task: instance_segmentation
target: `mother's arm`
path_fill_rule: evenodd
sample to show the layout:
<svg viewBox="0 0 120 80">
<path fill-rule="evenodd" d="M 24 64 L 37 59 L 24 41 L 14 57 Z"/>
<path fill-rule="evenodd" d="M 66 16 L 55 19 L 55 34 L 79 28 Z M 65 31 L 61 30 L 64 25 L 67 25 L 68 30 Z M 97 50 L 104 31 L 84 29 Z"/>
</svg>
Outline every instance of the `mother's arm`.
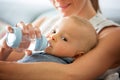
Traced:
<svg viewBox="0 0 120 80">
<path fill-rule="evenodd" d="M 0 78 L 4 80 L 15 80 L 19 79 L 24 80 L 33 80 L 37 79 L 42 80 L 92 80 L 96 78 L 102 74 L 108 69 L 112 67 L 116 62 L 120 61 L 119 59 L 120 55 L 120 42 L 119 44 L 120 38 L 119 34 L 120 32 L 120 28 L 110 28 L 103 30 L 100 34 L 99 38 L 99 42 L 97 46 L 91 51 L 85 55 L 79 58 L 72 63 L 70 64 L 61 64 L 50 62 L 31 63 L 23 64 L 16 63 L 0 62 Z"/>
</svg>

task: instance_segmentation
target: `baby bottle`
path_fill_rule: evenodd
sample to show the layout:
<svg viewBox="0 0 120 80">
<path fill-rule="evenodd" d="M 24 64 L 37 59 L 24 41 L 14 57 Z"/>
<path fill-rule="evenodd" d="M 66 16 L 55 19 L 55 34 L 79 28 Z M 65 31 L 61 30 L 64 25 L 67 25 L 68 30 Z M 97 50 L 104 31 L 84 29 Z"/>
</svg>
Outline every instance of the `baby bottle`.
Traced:
<svg viewBox="0 0 120 80">
<path fill-rule="evenodd" d="M 8 32 L 7 35 L 6 42 L 8 46 L 14 49 L 19 52 L 23 52 L 26 48 L 27 49 L 34 51 L 41 51 L 45 49 L 48 45 L 48 42 L 45 36 L 42 35 L 40 38 L 37 38 L 33 40 L 30 39 L 28 35 L 22 35 L 22 31 L 21 28 L 17 27 L 12 27 L 13 31 L 13 33 Z"/>
</svg>

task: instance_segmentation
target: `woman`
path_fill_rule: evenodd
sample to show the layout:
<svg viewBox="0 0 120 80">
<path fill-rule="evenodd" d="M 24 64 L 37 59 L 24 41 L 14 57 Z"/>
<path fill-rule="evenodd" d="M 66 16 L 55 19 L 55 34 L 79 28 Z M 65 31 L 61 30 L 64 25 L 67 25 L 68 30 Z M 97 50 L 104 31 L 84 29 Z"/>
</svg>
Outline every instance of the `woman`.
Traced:
<svg viewBox="0 0 120 80">
<path fill-rule="evenodd" d="M 87 19 L 94 25 L 99 37 L 99 42 L 97 46 L 92 50 L 85 55 L 77 59 L 72 63 L 67 65 L 50 62 L 49 63 L 45 62 L 41 63 L 34 63 L 20 64 L 14 63 L 0 62 L 0 78 L 3 79 L 7 80 L 8 79 L 15 80 L 19 79 L 24 80 L 38 80 L 36 79 L 43 80 L 92 80 L 96 79 L 106 72 L 108 70 L 113 68 L 117 68 L 120 64 L 120 44 L 119 42 L 120 38 L 119 34 L 120 32 L 120 28 L 116 26 L 118 25 L 117 24 L 111 21 L 107 20 L 100 14 L 95 11 L 90 1 L 91 0 L 51 0 L 51 1 L 58 11 L 60 11 L 62 16 L 76 15 Z M 6 50 L 7 45 L 3 45 L 4 49 L 1 49 L 1 55 L 4 53 L 9 54 L 7 55 L 2 55 L 5 57 L 1 57 L 1 60 L 3 60 L 7 57 L 12 50 L 10 49 L 8 49 Z M 39 37 L 39 33 L 36 33 L 37 37 Z M 32 28 L 32 25 L 29 25 L 29 28 Z M 25 25 L 24 26 L 26 25 L 22 23 L 21 25 Z M 97 0 L 92 0 L 95 1 L 99 1 Z M 102 24 L 101 22 L 102 20 Z"/>
</svg>

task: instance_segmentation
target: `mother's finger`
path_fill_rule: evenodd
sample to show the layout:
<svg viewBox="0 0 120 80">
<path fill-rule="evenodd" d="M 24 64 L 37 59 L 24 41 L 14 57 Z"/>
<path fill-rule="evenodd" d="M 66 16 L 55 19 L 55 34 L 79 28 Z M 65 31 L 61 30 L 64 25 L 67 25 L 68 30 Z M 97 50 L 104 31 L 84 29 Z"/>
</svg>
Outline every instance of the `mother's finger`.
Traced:
<svg viewBox="0 0 120 80">
<path fill-rule="evenodd" d="M 26 29 L 27 27 L 27 31 L 30 37 L 30 38 L 34 39 L 36 36 L 35 31 L 32 24 L 30 23 L 31 24 L 27 24 Z"/>
<path fill-rule="evenodd" d="M 21 21 L 15 25 L 17 26 L 15 27 L 21 27 L 19 28 L 24 29 L 25 25 L 26 26 L 24 22 L 22 21 Z"/>
<path fill-rule="evenodd" d="M 13 33 L 14 32 L 12 26 L 8 25 L 6 27 L 7 32 Z"/>
<path fill-rule="evenodd" d="M 22 21 L 18 23 L 17 22 L 16 27 L 20 27 L 22 30 L 23 34 L 26 33 L 27 27 L 26 29 L 26 24 Z"/>
<path fill-rule="evenodd" d="M 35 27 L 35 30 L 36 38 L 40 38 L 41 36 L 41 32 L 39 28 L 37 27 Z"/>
</svg>

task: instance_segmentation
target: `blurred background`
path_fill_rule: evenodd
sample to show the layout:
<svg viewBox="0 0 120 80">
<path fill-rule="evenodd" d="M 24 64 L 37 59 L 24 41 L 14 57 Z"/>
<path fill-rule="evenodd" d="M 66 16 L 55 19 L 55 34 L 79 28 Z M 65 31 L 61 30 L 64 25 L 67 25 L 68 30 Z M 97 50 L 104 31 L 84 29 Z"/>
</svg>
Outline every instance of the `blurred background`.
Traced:
<svg viewBox="0 0 120 80">
<path fill-rule="evenodd" d="M 37 17 L 44 12 L 48 10 L 53 9 L 53 6 L 51 5 L 49 0 L 0 0 L 0 20 L 2 20 L 2 21 L 7 23 L 13 26 L 17 23 L 21 21 L 25 21 L 27 23 L 31 22 Z"/>
<path fill-rule="evenodd" d="M 44 14 L 44 12 L 47 12 L 51 10 L 52 9 L 54 9 L 51 3 L 50 4 L 50 0 L 0 0 L 0 21 L 7 23 L 13 26 L 17 23 L 21 21 L 23 21 L 27 23 L 34 21 L 39 15 Z M 120 4 L 119 6 L 120 0 L 99 0 L 100 7 L 103 14 L 105 16 L 108 18 L 109 18 L 119 23 L 120 23 Z"/>
<path fill-rule="evenodd" d="M 112 20 L 120 24 L 120 0 L 99 0 L 99 2 L 100 8 L 103 14 L 103 15 Z"/>
</svg>

